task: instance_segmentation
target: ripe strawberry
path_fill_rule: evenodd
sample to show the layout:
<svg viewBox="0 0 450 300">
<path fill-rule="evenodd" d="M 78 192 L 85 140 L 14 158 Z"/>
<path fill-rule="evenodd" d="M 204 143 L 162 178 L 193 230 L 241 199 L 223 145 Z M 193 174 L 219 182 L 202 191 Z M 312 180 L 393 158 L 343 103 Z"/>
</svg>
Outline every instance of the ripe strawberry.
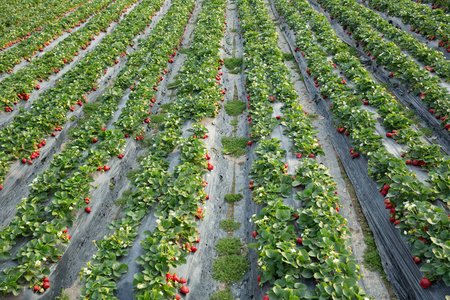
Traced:
<svg viewBox="0 0 450 300">
<path fill-rule="evenodd" d="M 86 207 L 85 210 L 88 214 L 89 213 L 91 212 L 91 209 L 88 207 Z"/>
<path fill-rule="evenodd" d="M 181 296 L 177 294 L 176 296 L 175 294 L 175 299 L 178 300 L 182 299 L 181 298 Z"/>
<path fill-rule="evenodd" d="M 431 283 L 429 279 L 428 278 L 424 278 L 420 280 L 420 285 L 423 286 L 421 287 L 425 289 L 431 286 Z"/>
<path fill-rule="evenodd" d="M 180 281 L 180 283 L 184 284 L 187 283 L 187 280 L 183 278 L 181 278 Z"/>
<path fill-rule="evenodd" d="M 26 163 L 27 161 L 24 157 L 22 160 L 22 163 Z"/>
<path fill-rule="evenodd" d="M 110 169 L 110 167 L 106 165 L 105 165 L 103 169 L 106 171 L 109 171 Z"/>
<path fill-rule="evenodd" d="M 88 204 L 90 203 L 90 199 L 89 198 L 85 198 L 85 203 Z"/>
<path fill-rule="evenodd" d="M 419 165 L 419 161 L 417 160 L 413 160 L 412 164 L 414 165 L 412 166 L 418 166 Z"/>
<path fill-rule="evenodd" d="M 46 277 L 44 277 L 43 280 L 43 282 L 49 282 L 49 279 Z"/>
<path fill-rule="evenodd" d="M 246 143 L 248 144 L 246 145 L 251 146 L 253 142 L 251 140 Z"/>
<path fill-rule="evenodd" d="M 213 170 L 214 166 L 212 164 L 208 163 L 208 170 Z"/>
<path fill-rule="evenodd" d="M 196 252 L 197 250 L 197 248 L 193 246 L 192 245 L 191 250 L 192 252 Z"/>
<path fill-rule="evenodd" d="M 301 158 L 303 156 L 301 154 L 297 154 L 296 156 L 297 158 Z"/>
<path fill-rule="evenodd" d="M 187 286 L 183 286 L 180 288 L 180 292 L 184 294 L 188 294 L 189 292 L 189 290 Z"/>
<path fill-rule="evenodd" d="M 265 295 L 263 298 L 263 300 L 270 300 L 268 295 Z"/>
<path fill-rule="evenodd" d="M 406 160 L 405 163 L 407 164 L 411 164 L 411 160 Z"/>
<path fill-rule="evenodd" d="M 297 241 L 298 244 L 302 244 L 302 238 L 298 238 Z"/>
<path fill-rule="evenodd" d="M 388 132 L 387 134 L 386 132 L 386 137 L 391 138 L 392 137 L 392 133 Z"/>
<path fill-rule="evenodd" d="M 98 141 L 97 138 L 95 138 L 91 141 L 94 143 L 96 143 Z"/>
<path fill-rule="evenodd" d="M 33 288 L 35 292 L 39 291 L 40 289 L 41 288 L 37 285 L 35 285 L 34 288 Z"/>
<path fill-rule="evenodd" d="M 100 165 L 97 169 L 97 171 L 101 171 L 102 169 L 102 167 Z"/>
<path fill-rule="evenodd" d="M 255 239 L 258 234 L 256 231 L 255 231 L 253 231 L 252 235 Z"/>
<path fill-rule="evenodd" d="M 419 257 L 415 256 L 413 256 L 413 259 L 416 264 L 420 262 L 421 260 Z"/>
<path fill-rule="evenodd" d="M 291 215 L 297 220 L 299 219 L 299 216 L 295 214 Z"/>
<path fill-rule="evenodd" d="M 397 220 L 394 222 L 394 226 L 398 225 L 399 223 L 400 225 L 400 220 Z"/>
<path fill-rule="evenodd" d="M 50 284 L 47 282 L 46 281 L 43 285 L 44 290 L 46 290 L 46 289 L 50 288 Z"/>
<path fill-rule="evenodd" d="M 393 223 L 396 221 L 395 218 L 396 217 L 390 217 L 389 220 L 392 224 Z"/>
</svg>

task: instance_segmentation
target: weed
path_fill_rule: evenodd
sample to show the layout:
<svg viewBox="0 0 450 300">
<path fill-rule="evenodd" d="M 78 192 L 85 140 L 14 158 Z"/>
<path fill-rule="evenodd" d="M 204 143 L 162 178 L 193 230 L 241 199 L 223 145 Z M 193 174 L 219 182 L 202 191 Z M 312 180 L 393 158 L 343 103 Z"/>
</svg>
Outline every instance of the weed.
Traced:
<svg viewBox="0 0 450 300">
<path fill-rule="evenodd" d="M 230 203 L 236 202 L 241 200 L 242 198 L 243 200 L 243 195 L 241 194 L 226 194 L 225 197 L 224 197 L 227 202 Z"/>
<path fill-rule="evenodd" d="M 236 116 L 240 114 L 246 109 L 246 104 L 242 101 L 238 100 L 234 100 L 232 101 L 228 101 L 224 106 L 226 112 L 231 116 Z"/>
<path fill-rule="evenodd" d="M 232 255 L 240 255 L 246 253 L 246 251 L 245 244 L 237 237 L 229 237 L 225 238 L 220 238 L 216 245 L 216 251 L 218 252 L 219 256 Z"/>
<path fill-rule="evenodd" d="M 161 113 L 153 115 L 152 114 L 151 121 L 154 124 L 162 124 L 165 120 L 167 116 L 167 114 L 165 113 Z"/>
<path fill-rule="evenodd" d="M 238 120 L 236 119 L 232 119 L 234 120 L 230 121 L 230 125 L 233 126 L 237 126 L 238 124 Z"/>
<path fill-rule="evenodd" d="M 423 127 L 421 128 L 420 128 L 419 132 L 422 134 L 427 137 L 431 137 L 433 134 L 433 130 L 428 127 Z"/>
<path fill-rule="evenodd" d="M 212 277 L 217 280 L 223 282 L 230 284 L 237 282 L 243 279 L 245 274 L 248 269 L 248 262 L 246 257 L 239 255 L 232 255 L 228 256 L 222 256 L 216 259 L 213 264 L 213 272 Z"/>
<path fill-rule="evenodd" d="M 220 228 L 227 232 L 231 232 L 236 230 L 240 228 L 241 224 L 240 222 L 235 222 L 237 221 L 225 219 L 220 222 Z"/>
<path fill-rule="evenodd" d="M 209 299 L 210 300 L 232 300 L 234 299 L 234 295 L 231 293 L 229 289 L 227 290 L 225 290 L 219 291 L 213 294 Z"/>
<path fill-rule="evenodd" d="M 240 68 L 242 64 L 243 59 L 241 58 L 224 58 L 224 63 L 225 67 L 229 70 L 234 70 L 232 69 Z"/>
<path fill-rule="evenodd" d="M 246 153 L 246 149 L 245 149 L 247 145 L 248 139 L 239 137 L 222 137 L 221 141 L 224 147 L 223 152 L 232 155 L 236 157 L 238 157 L 245 154 Z"/>
<path fill-rule="evenodd" d="M 295 61 L 295 58 L 293 54 L 291 53 L 283 53 L 283 56 L 284 60 L 289 61 Z"/>
<path fill-rule="evenodd" d="M 182 54 L 187 54 L 189 50 L 188 48 L 183 48 L 179 50 L 179 53 Z"/>
</svg>

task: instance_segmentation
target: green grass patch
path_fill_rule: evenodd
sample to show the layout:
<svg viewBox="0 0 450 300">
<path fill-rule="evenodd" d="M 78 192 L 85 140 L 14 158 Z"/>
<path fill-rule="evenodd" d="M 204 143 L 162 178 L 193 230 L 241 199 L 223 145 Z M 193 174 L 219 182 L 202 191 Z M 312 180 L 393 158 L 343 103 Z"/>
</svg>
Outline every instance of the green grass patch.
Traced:
<svg viewBox="0 0 450 300">
<path fill-rule="evenodd" d="M 427 137 L 431 137 L 433 134 L 433 130 L 428 127 L 423 127 L 419 129 L 419 132 L 423 135 Z"/>
<path fill-rule="evenodd" d="M 233 156 L 238 157 L 245 154 L 247 152 L 245 148 L 246 148 L 248 140 L 249 139 L 238 137 L 222 137 L 221 141 L 223 145 L 223 152 L 227 154 L 229 154 Z"/>
<path fill-rule="evenodd" d="M 216 245 L 216 251 L 218 252 L 219 256 L 234 255 L 241 255 L 241 254 L 246 252 L 246 248 L 244 243 L 237 237 L 229 237 L 225 238 L 220 238 Z"/>
<path fill-rule="evenodd" d="M 55 299 L 56 300 L 68 300 L 70 299 L 68 294 L 66 293 L 65 292 L 63 288 L 59 297 L 58 295 Z"/>
<path fill-rule="evenodd" d="M 295 58 L 293 54 L 291 53 L 283 53 L 283 56 L 284 60 L 289 61 L 295 61 Z"/>
<path fill-rule="evenodd" d="M 246 109 L 246 105 L 243 101 L 237 100 L 233 100 L 225 103 L 224 107 L 226 112 L 231 116 L 236 116 L 240 114 Z"/>
<path fill-rule="evenodd" d="M 224 58 L 224 63 L 225 67 L 229 70 L 233 70 L 236 68 L 240 68 L 242 64 L 243 59 L 241 58 Z"/>
<path fill-rule="evenodd" d="M 213 272 L 212 277 L 216 280 L 230 284 L 235 283 L 243 279 L 245 274 L 248 269 L 248 262 L 246 256 L 236 255 L 231 255 L 229 256 L 222 256 L 216 259 L 213 264 Z"/>
<path fill-rule="evenodd" d="M 156 124 L 160 124 L 164 122 L 167 116 L 167 114 L 165 113 L 161 113 L 153 115 L 152 114 L 151 121 L 152 123 Z"/>
<path fill-rule="evenodd" d="M 181 85 L 181 80 L 177 80 L 167 85 L 167 88 L 170 89 L 177 87 L 180 83 Z"/>
<path fill-rule="evenodd" d="M 94 115 L 98 112 L 99 109 L 102 104 L 98 103 L 87 103 L 83 105 L 84 118 L 86 119 Z"/>
<path fill-rule="evenodd" d="M 234 120 L 230 121 L 230 125 L 233 126 L 237 126 L 238 124 L 238 120 L 236 119 L 232 119 Z"/>
<path fill-rule="evenodd" d="M 239 68 L 234 69 L 227 72 L 230 74 L 234 74 L 235 75 L 240 73 L 241 71 L 241 69 Z"/>
<path fill-rule="evenodd" d="M 378 250 L 375 243 L 371 230 L 367 228 L 366 236 L 364 238 L 364 242 L 366 243 L 367 247 L 364 251 L 364 255 L 363 256 L 364 260 L 363 263 L 366 268 L 372 271 L 377 271 L 384 280 L 386 277 L 381 261 Z"/>
<path fill-rule="evenodd" d="M 179 50 L 179 53 L 182 54 L 187 54 L 189 50 L 189 48 L 183 48 Z"/>
<path fill-rule="evenodd" d="M 227 290 L 225 290 L 219 291 L 213 294 L 209 299 L 210 300 L 232 300 L 234 299 L 234 295 L 231 293 L 229 289 Z"/>
<path fill-rule="evenodd" d="M 232 33 L 236 33 L 237 31 L 237 29 L 232 29 L 231 31 Z"/>
<path fill-rule="evenodd" d="M 162 112 L 168 112 L 172 106 L 172 103 L 164 103 L 166 104 L 162 104 L 158 107 L 160 108 Z"/>
<path fill-rule="evenodd" d="M 239 201 L 243 199 L 243 195 L 241 194 L 226 194 L 224 197 L 227 202 L 232 203 Z"/>
<path fill-rule="evenodd" d="M 237 221 L 225 219 L 220 222 L 220 228 L 227 232 L 231 232 L 236 230 L 240 228 L 241 224 L 240 222 L 235 222 Z"/>
</svg>

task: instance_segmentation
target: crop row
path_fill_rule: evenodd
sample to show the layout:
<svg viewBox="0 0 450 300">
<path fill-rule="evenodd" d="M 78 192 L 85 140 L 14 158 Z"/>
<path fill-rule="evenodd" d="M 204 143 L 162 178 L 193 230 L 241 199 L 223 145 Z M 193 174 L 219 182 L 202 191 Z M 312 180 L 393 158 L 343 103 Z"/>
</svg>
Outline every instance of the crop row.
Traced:
<svg viewBox="0 0 450 300">
<path fill-rule="evenodd" d="M 43 27 L 45 28 L 50 22 L 54 22 L 59 18 L 63 19 L 66 14 L 88 3 L 88 0 L 79 0 L 77 1 L 67 1 L 48 3 L 51 7 L 49 10 L 40 12 L 19 24 L 14 25 L 1 31 L 0 38 L 0 46 L 4 51 L 14 44 L 19 43 L 31 36 L 33 31 L 36 33 L 41 31 Z"/>
<path fill-rule="evenodd" d="M 89 16 L 95 13 L 96 15 L 89 20 L 85 27 L 72 34 L 62 41 L 52 49 L 43 54 L 41 57 L 34 59 L 26 66 L 0 82 L 0 89 L 2 93 L 0 100 L 0 109 L 11 108 L 21 100 L 27 100 L 34 89 L 39 89 L 39 81 L 48 80 L 51 74 L 56 73 L 73 59 L 81 49 L 88 47 L 90 43 L 100 31 L 104 31 L 117 16 L 118 12 L 114 12 L 116 5 L 113 4 L 109 9 L 105 9 L 115 1 L 107 0 L 94 0 L 89 5 L 79 9 L 74 13 L 69 16 L 74 19 L 66 27 L 73 26 L 76 22 L 79 25 L 87 20 Z M 19 63 L 25 52 L 31 54 L 41 48 L 42 42 L 34 43 L 31 39 L 6 52 L 0 58 L 9 64 L 14 64 Z M 61 32 L 61 30 L 54 31 L 51 27 L 47 27 L 42 30 L 42 35 L 32 37 L 38 39 L 44 37 L 45 42 L 50 41 L 55 32 Z M 60 23 L 54 24 L 54 29 L 58 26 L 65 26 L 65 20 L 61 19 Z M 14 65 L 4 65 L 6 70 Z"/>
<path fill-rule="evenodd" d="M 35 100 L 30 110 L 22 112 L 16 119 L 0 132 L 0 176 L 2 182 L 11 161 L 16 159 L 29 160 L 31 155 L 37 150 L 40 142 L 47 136 L 67 121 L 66 113 L 74 108 L 75 104 L 82 105 L 86 97 L 85 93 L 98 89 L 97 82 L 102 76 L 105 69 L 116 63 L 119 55 L 125 55 L 127 48 L 134 36 L 144 29 L 148 23 L 148 16 L 136 13 L 127 18 L 92 51 L 87 54 L 84 59 L 62 77 L 56 85 L 39 98 Z M 112 20 L 120 17 L 133 0 L 118 0 L 116 5 L 111 6 L 108 15 Z M 110 20 L 106 20 L 104 27 L 109 26 Z"/>
<path fill-rule="evenodd" d="M 338 13 L 337 19 L 347 24 L 344 30 L 348 28 L 351 32 L 363 24 L 374 27 L 384 38 L 384 36 L 401 47 L 409 51 L 412 57 L 416 58 L 421 62 L 428 66 L 427 71 L 434 72 L 445 80 L 450 81 L 450 62 L 446 60 L 441 52 L 429 48 L 420 42 L 408 33 L 400 29 L 395 28 L 392 24 L 382 18 L 379 14 L 368 8 L 360 4 L 355 0 L 347 0 L 345 1 L 324 1 L 328 8 L 333 6 L 333 13 Z"/>
<path fill-rule="evenodd" d="M 205 160 L 206 150 L 203 143 L 194 137 L 206 135 L 205 127 L 193 125 L 194 136 L 185 140 L 181 138 L 180 124 L 191 118 L 200 119 L 216 112 L 216 102 L 221 93 L 216 83 L 220 54 L 218 50 L 222 34 L 224 17 L 217 18 L 212 16 L 222 16 L 226 1 L 203 1 L 203 12 L 199 17 L 187 58 L 180 75 L 181 81 L 177 95 L 177 100 L 172 105 L 166 122 L 163 129 L 153 140 L 147 157 L 142 162 L 143 172 L 135 179 L 135 189 L 126 212 L 127 216 L 112 225 L 117 231 L 96 244 L 99 250 L 94 259 L 83 272 L 86 282 L 82 293 L 86 295 L 91 293 L 112 296 L 119 273 L 111 275 L 111 255 L 118 257 L 128 254 L 122 250 L 130 245 L 135 236 L 134 231 L 150 206 L 156 201 L 158 202 L 155 215 L 159 218 L 157 227 L 153 233 L 146 232 L 143 244 L 144 254 L 136 260 L 144 267 L 143 274 L 136 274 L 134 284 L 136 294 L 145 299 L 164 299 L 177 291 L 170 282 L 177 286 L 180 279 L 169 274 L 169 269 L 185 263 L 186 251 L 196 251 L 192 243 L 198 240 L 198 234 L 195 228 L 195 222 L 188 217 L 201 216 L 202 209 L 198 207 L 206 196 L 203 191 L 205 184 L 202 178 L 208 165 Z M 175 167 L 173 179 L 168 172 L 154 170 L 155 165 L 160 170 L 169 168 L 166 158 L 177 145 L 180 149 L 182 163 Z M 136 85 L 133 95 L 137 95 L 127 107 L 133 112 L 132 103 L 139 109 L 138 101 L 144 91 L 146 99 L 153 99 L 156 89 L 147 89 L 146 80 L 142 80 L 142 84 Z M 191 74 L 195 74 L 194 70 L 205 70 L 202 76 L 195 75 L 203 86 L 197 91 L 198 85 L 189 85 Z M 105 278 L 108 278 L 109 289 L 98 288 L 105 285 Z M 214 100 L 211 106 L 207 101 L 203 101 L 203 96 Z M 201 110 L 198 114 L 188 113 L 194 108 Z M 159 60 L 161 64 L 166 64 L 165 60 Z M 205 40 L 205 36 L 215 38 Z M 155 68 L 156 60 L 151 66 Z M 131 74 L 126 70 L 123 74 Z M 173 16 L 167 20 L 174 20 Z M 179 41 L 172 38 L 173 42 Z"/>
<path fill-rule="evenodd" d="M 396 119 L 393 114 L 398 114 L 398 124 L 385 121 L 385 129 L 403 127 L 388 134 L 400 142 L 415 141 L 418 134 L 409 129 L 399 106 L 375 83 L 369 79 L 367 73 L 348 53 L 348 47 L 338 40 L 325 17 L 312 9 L 306 1 L 293 0 L 295 7 L 276 1 L 277 8 L 296 35 L 296 45 L 308 64 L 307 73 L 313 77 L 324 98 L 330 98 L 333 117 L 339 124 L 338 130 L 349 134 L 356 153 L 360 152 L 366 155 L 369 161 L 369 175 L 376 179 L 383 195 L 387 197 L 387 208 L 391 209 L 391 221 L 401 228 L 402 232 L 415 247 L 420 245 L 420 249 L 413 250 L 413 256 L 426 257 L 427 263 L 421 269 L 434 276 L 430 279 L 438 279 L 437 275 L 443 275 L 444 282 L 448 283 L 449 279 L 445 272 L 450 267 L 445 253 L 450 245 L 446 242 L 449 222 L 448 217 L 442 209 L 428 202 L 439 197 L 438 193 L 427 187 L 406 167 L 407 157 L 403 160 L 395 157 L 384 148 L 379 140 L 383 138 L 375 133 L 375 122 L 366 110 L 361 109 L 362 102 L 379 107 L 378 112 L 385 118 Z M 344 79 L 333 72 L 333 62 L 328 62 L 327 51 L 334 55 L 335 64 L 341 64 L 356 85 L 355 89 L 349 87 Z M 414 148 L 418 150 L 428 148 L 416 141 Z"/>
<path fill-rule="evenodd" d="M 67 228 L 71 226 L 76 217 L 73 212 L 89 203 L 88 198 L 92 173 L 101 170 L 108 171 L 109 167 L 103 164 L 110 158 L 119 154 L 125 143 L 122 132 L 118 130 L 105 130 L 104 124 L 108 121 L 117 109 L 118 100 L 114 91 L 108 91 L 99 101 L 99 105 L 95 115 L 91 116 L 73 135 L 73 139 L 62 152 L 53 159 L 48 169 L 34 180 L 30 188 L 30 195 L 19 204 L 17 215 L 7 227 L 2 228 L 1 235 L 1 246 L 3 259 L 9 257 L 9 250 L 19 236 L 31 236 L 37 237 L 23 246 L 13 258 L 19 262 L 18 266 L 7 268 L 1 273 L 2 281 L 0 289 L 4 293 L 17 293 L 23 284 L 29 281 L 33 287 L 43 281 L 41 276 L 48 275 L 49 269 L 46 262 L 55 261 L 64 253 L 58 246 L 59 242 L 65 245 L 70 239 Z M 135 10 L 125 17 L 124 21 L 118 29 L 127 31 L 128 26 L 137 26 L 132 22 L 127 23 L 128 19 L 140 23 L 138 18 L 145 19 L 159 8 L 163 1 L 145 0 L 141 10 Z M 52 194 L 51 204 L 45 205 Z M 144 21 L 141 29 L 147 27 Z M 96 147 L 91 148 L 94 143 Z"/>
<path fill-rule="evenodd" d="M 450 1 L 448 0 L 418 0 L 415 2 L 420 3 L 427 3 L 432 5 L 432 9 L 440 9 L 448 13 L 449 11 L 450 13 Z"/>
<path fill-rule="evenodd" d="M 111 224 L 111 228 L 117 229 L 113 233 L 95 244 L 99 250 L 83 271 L 82 275 L 86 280 L 82 291 L 82 295 L 100 295 L 104 297 L 112 297 L 116 288 L 115 280 L 122 274 L 113 271 L 114 267 L 119 269 L 121 265 L 113 264 L 116 259 L 127 254 L 126 247 L 131 245 L 136 235 L 136 231 L 141 219 L 147 214 L 151 206 L 156 202 L 158 197 L 166 193 L 171 176 L 168 172 L 168 162 L 164 157 L 170 154 L 175 147 L 180 133 L 179 129 L 165 131 L 156 137 L 147 156 L 141 163 L 142 171 L 132 184 L 135 188 L 131 200 L 124 211 L 125 217 Z M 142 77 L 140 82 L 134 87 L 127 104 L 127 111 L 122 111 L 121 116 L 128 116 L 128 111 L 144 103 L 148 108 L 151 104 L 150 97 L 131 99 L 134 95 L 139 95 L 141 90 L 146 90 L 146 83 L 158 79 L 166 66 L 168 54 L 174 51 L 180 42 L 187 22 L 190 18 L 189 10 L 192 14 L 194 1 L 174 1 L 170 9 L 154 29 L 149 38 L 143 41 L 143 47 L 132 55 L 131 62 L 143 55 L 148 55 L 148 61 L 143 60 L 142 70 L 149 66 L 153 66 L 153 71 Z M 117 82 L 132 80 L 135 75 L 129 72 L 124 72 Z M 131 115 L 129 120 L 137 123 L 142 123 L 141 118 Z M 120 99 L 122 95 L 117 92 L 115 98 Z M 131 64 L 135 69 L 141 66 Z M 161 35 L 161 30 L 165 30 L 165 34 Z M 121 121 L 116 122 L 120 128 Z M 157 90 L 152 89 L 154 96 Z M 121 88 L 115 86 L 112 90 Z"/>
<path fill-rule="evenodd" d="M 2 31 L 10 26 L 18 23 L 24 20 L 29 16 L 33 15 L 34 11 L 28 12 L 34 8 L 43 9 L 46 3 L 45 1 L 52 1 L 50 0 L 43 0 L 29 1 L 15 0 L 13 1 L 4 1 L 0 3 L 0 10 L 5 13 L 0 16 L 1 32 Z"/>
<path fill-rule="evenodd" d="M 280 141 L 274 139 L 261 141 L 255 150 L 258 159 L 252 164 L 250 185 L 255 203 L 266 205 L 258 216 L 254 218 L 257 230 L 253 235 L 257 238 L 258 243 L 251 245 L 258 249 L 258 267 L 262 274 L 260 278 L 261 283 L 269 282 L 275 286 L 269 291 L 268 296 L 278 299 L 325 297 L 333 297 L 340 298 L 344 296 L 362 298 L 366 294 L 356 283 L 359 278 L 358 267 L 348 247 L 348 230 L 345 226 L 345 220 L 337 212 L 339 199 L 334 192 L 336 184 L 327 173 L 326 168 L 309 159 L 323 152 L 317 140 L 310 120 L 297 102 L 298 97 L 290 80 L 288 71 L 283 61 L 283 56 L 277 45 L 278 36 L 268 15 L 263 1 L 239 1 L 239 13 L 244 40 L 245 52 L 251 55 L 245 59 L 247 77 L 246 81 L 249 97 L 249 111 L 252 116 L 254 112 L 263 102 L 270 103 L 269 91 L 275 90 L 275 99 L 283 102 L 281 122 L 286 128 L 284 132 L 294 144 L 293 150 L 299 159 L 302 153 L 309 155 L 301 160 L 296 176 L 292 177 L 287 174 L 287 167 L 282 160 L 287 152 L 280 148 Z M 293 186 L 307 188 L 295 198 L 303 203 L 305 208 L 297 211 L 283 204 L 283 200 L 280 196 L 290 196 Z M 298 281 L 302 278 L 315 278 L 317 282 L 315 290 L 307 290 L 306 286 Z M 265 78 L 253 76 L 266 66 L 270 66 Z M 256 51 L 263 44 L 266 52 Z M 315 146 L 316 152 L 311 153 L 311 145 Z M 301 143 L 297 142 L 299 135 L 304 139 Z M 302 229 L 301 237 L 297 232 Z M 269 133 L 260 137 L 266 137 Z"/>
<path fill-rule="evenodd" d="M 450 17 L 443 11 L 439 9 L 434 10 L 427 6 L 408 0 L 401 0 L 393 2 L 386 0 L 366 0 L 366 3 L 378 11 L 387 11 L 391 15 L 402 18 L 403 24 L 411 24 L 411 31 L 422 34 L 432 40 L 436 38 L 445 43 L 450 41 Z"/>
<path fill-rule="evenodd" d="M 354 17 L 356 14 L 337 3 L 339 1 L 329 0 L 318 1 L 331 11 L 329 12 L 344 24 L 343 28 L 347 28 L 348 32 L 352 34 L 354 39 L 359 42 L 364 49 L 368 56 L 375 60 L 378 65 L 384 66 L 391 71 L 390 77 L 397 78 L 403 83 L 411 85 L 411 92 L 420 97 L 424 104 L 433 109 L 438 118 L 442 118 L 442 128 L 450 122 L 450 95 L 446 88 L 440 86 L 440 82 L 439 78 L 431 76 L 428 71 L 424 69 L 407 55 L 402 52 L 395 44 L 385 41 L 380 34 L 371 28 L 366 19 Z M 446 74 L 450 73 L 447 70 Z"/>
</svg>

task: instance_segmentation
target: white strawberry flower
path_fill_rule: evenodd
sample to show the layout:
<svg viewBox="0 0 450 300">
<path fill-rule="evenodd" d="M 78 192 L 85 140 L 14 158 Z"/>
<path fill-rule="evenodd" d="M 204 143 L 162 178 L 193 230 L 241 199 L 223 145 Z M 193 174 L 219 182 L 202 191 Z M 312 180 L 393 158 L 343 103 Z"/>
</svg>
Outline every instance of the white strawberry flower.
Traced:
<svg viewBox="0 0 450 300">
<path fill-rule="evenodd" d="M 138 284 L 137 287 L 139 289 L 143 289 L 144 288 L 144 284 Z"/>
<path fill-rule="evenodd" d="M 39 261 L 36 261 L 35 266 L 38 267 L 41 265 L 41 261 L 37 260 Z"/>
<path fill-rule="evenodd" d="M 336 258 L 332 261 L 336 264 L 339 262 L 339 259 Z"/>
</svg>

